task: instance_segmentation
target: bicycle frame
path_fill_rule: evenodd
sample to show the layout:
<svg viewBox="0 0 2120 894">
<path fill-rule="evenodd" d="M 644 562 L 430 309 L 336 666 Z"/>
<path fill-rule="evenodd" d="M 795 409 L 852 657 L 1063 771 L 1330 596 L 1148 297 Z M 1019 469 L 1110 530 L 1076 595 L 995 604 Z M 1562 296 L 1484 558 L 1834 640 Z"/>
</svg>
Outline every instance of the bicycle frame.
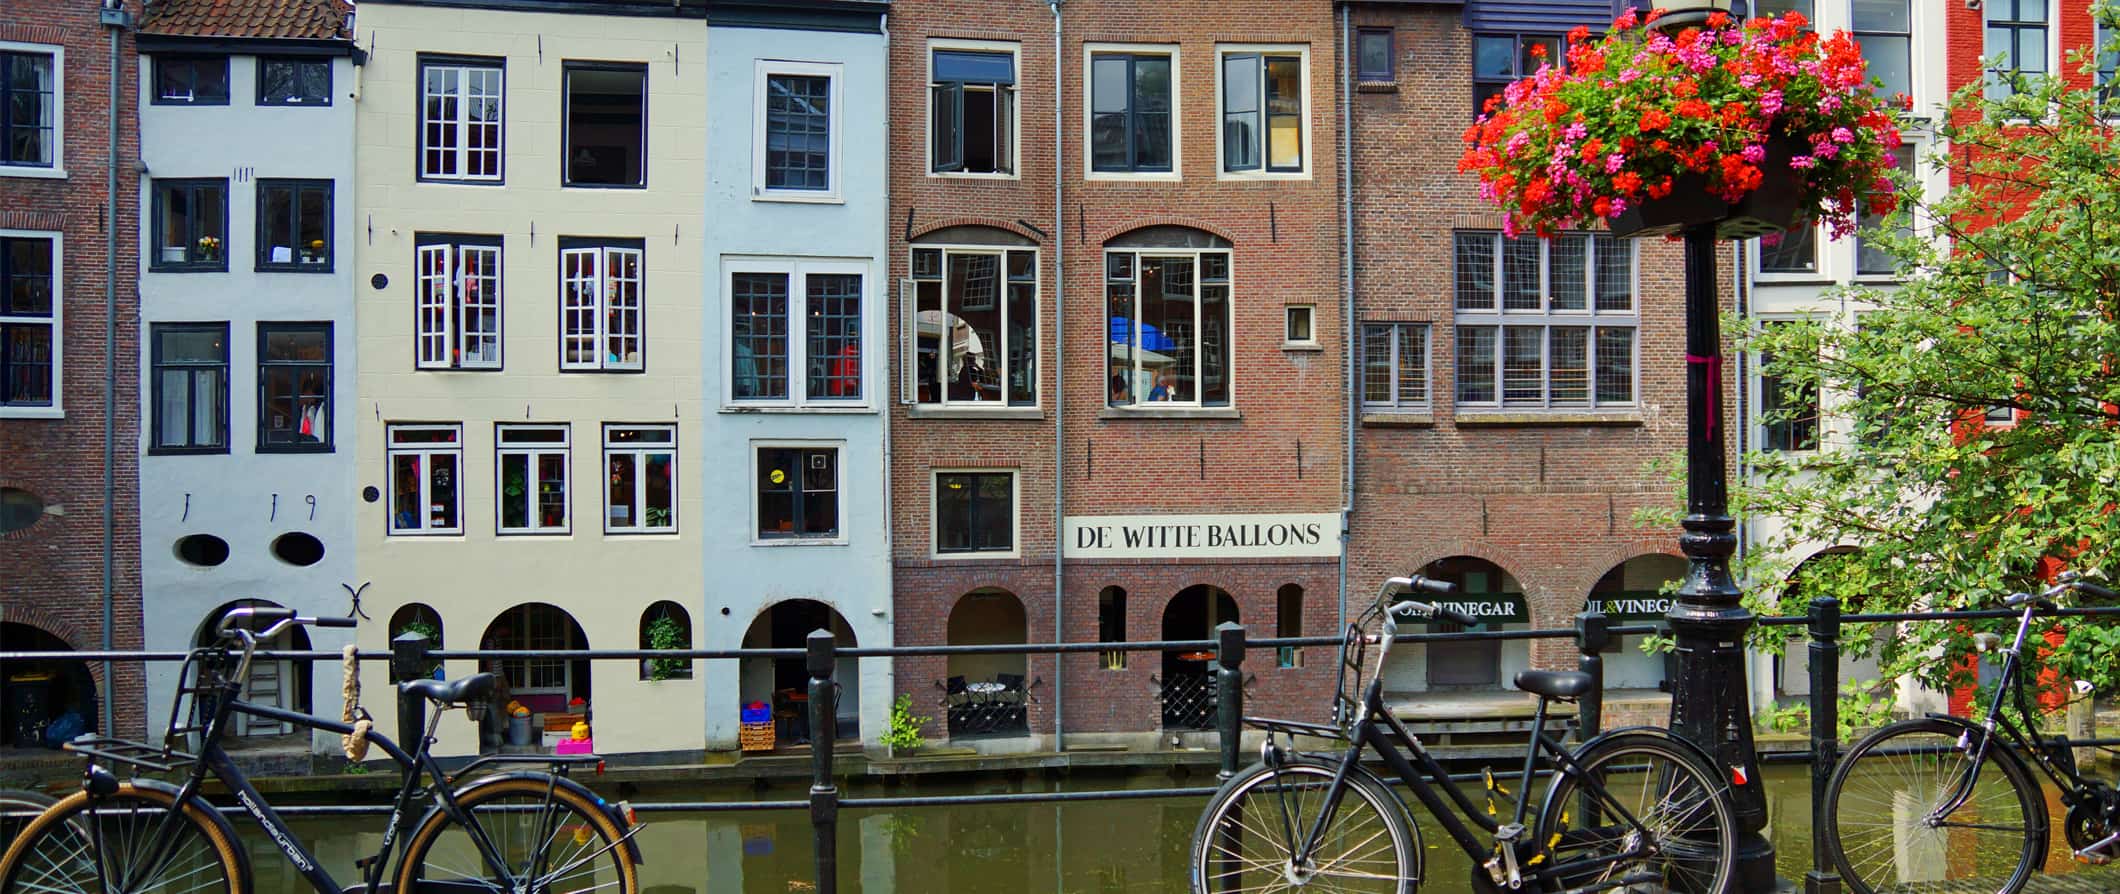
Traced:
<svg viewBox="0 0 2120 894">
<path fill-rule="evenodd" d="M 2020 712 L 2026 717 L 2036 716 L 2022 680 L 2021 653 L 2038 606 L 2035 602 L 2027 602 L 2020 616 L 2019 629 L 2011 646 L 2003 651 L 2004 659 L 1993 696 L 1979 728 L 1983 733 L 1976 742 L 1969 742 L 1972 770 L 1966 774 L 1963 786 L 1929 816 L 1938 822 L 1963 807 L 1977 785 L 1982 766 L 1991 748 L 1995 747 L 1998 731 L 2018 750 L 2031 754 L 2034 763 L 2057 786 L 2077 793 L 2090 785 L 2074 768 L 2057 766 L 2034 731 L 2029 735 L 2003 712 L 2005 693 L 2014 699 Z"/>
</svg>

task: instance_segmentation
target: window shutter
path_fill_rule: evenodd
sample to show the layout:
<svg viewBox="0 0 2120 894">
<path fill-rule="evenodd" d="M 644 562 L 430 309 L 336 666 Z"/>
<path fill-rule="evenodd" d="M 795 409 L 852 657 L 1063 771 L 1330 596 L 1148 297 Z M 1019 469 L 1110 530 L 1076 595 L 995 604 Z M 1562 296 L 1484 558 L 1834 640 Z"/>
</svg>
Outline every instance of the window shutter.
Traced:
<svg viewBox="0 0 2120 894">
<path fill-rule="evenodd" d="M 963 168 L 962 118 L 962 84 L 950 83 L 934 86 L 931 91 L 932 142 L 933 170 L 937 172 L 959 171 Z"/>
<path fill-rule="evenodd" d="M 917 400 L 917 365 L 918 361 L 917 342 L 917 283 L 909 278 L 899 280 L 899 302 L 900 306 L 899 345 L 901 402 L 911 404 Z"/>
<path fill-rule="evenodd" d="M 999 174 L 1015 174 L 1016 166 L 1014 139 L 1015 135 L 1015 105 L 1016 95 L 1013 87 L 1004 85 L 996 88 L 996 167 Z"/>
</svg>

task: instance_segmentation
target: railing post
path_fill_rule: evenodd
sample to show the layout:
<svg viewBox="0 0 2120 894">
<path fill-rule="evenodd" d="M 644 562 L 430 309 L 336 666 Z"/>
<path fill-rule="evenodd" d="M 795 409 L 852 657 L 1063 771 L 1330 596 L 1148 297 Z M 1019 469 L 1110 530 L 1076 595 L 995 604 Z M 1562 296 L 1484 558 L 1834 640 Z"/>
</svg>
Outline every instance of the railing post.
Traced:
<svg viewBox="0 0 2120 894">
<path fill-rule="evenodd" d="M 830 631 L 821 629 L 811 632 L 807 638 L 808 704 L 813 771 L 813 781 L 810 790 L 810 813 L 814 835 L 816 890 L 819 894 L 836 894 L 836 828 L 839 797 L 833 774 L 833 752 L 836 739 L 836 689 L 833 678 L 836 661 L 834 640 Z"/>
<path fill-rule="evenodd" d="M 1585 741 L 1601 732 L 1603 673 L 1601 652 L 1610 645 L 1611 637 L 1607 616 L 1598 610 L 1593 609 L 1576 615 L 1577 642 L 1580 655 L 1579 670 L 1592 678 L 1592 687 L 1579 701 L 1578 728 L 1578 741 Z"/>
<path fill-rule="evenodd" d="M 406 630 L 391 641 L 391 677 L 394 683 L 418 679 L 428 674 L 429 653 L 433 644 L 422 634 Z M 420 696 L 400 691 L 397 696 L 398 742 L 409 751 L 420 746 L 417 738 L 423 734 L 426 726 L 426 700 Z"/>
<path fill-rule="evenodd" d="M 1842 884 L 1827 856 L 1824 815 L 1827 784 L 1837 762 L 1838 734 L 1840 605 L 1831 596 L 1812 599 L 1809 608 L 1809 679 L 1810 683 L 1812 838 L 1813 866 L 1806 876 L 1806 894 L 1838 894 Z"/>
<path fill-rule="evenodd" d="M 1218 779 L 1227 780 L 1237 772 L 1241 747 L 1243 700 L 1241 666 L 1246 652 L 1246 628 L 1234 622 L 1225 622 L 1217 627 L 1217 724 L 1221 763 Z"/>
</svg>

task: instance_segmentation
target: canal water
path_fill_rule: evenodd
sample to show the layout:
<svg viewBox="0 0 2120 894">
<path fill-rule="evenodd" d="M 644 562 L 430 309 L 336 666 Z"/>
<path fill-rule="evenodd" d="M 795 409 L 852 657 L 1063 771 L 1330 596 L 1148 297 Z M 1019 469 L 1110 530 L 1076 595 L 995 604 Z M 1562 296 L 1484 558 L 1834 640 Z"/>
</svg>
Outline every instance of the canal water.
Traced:
<svg viewBox="0 0 2120 894">
<path fill-rule="evenodd" d="M 1188 848 L 1205 796 L 1111 801 L 957 806 L 889 810 L 843 811 L 838 839 L 840 891 L 870 894 L 974 894 L 1183 892 Z M 644 894 L 785 894 L 812 890 L 812 831 L 805 811 L 644 813 L 642 885 Z M 862 797 L 1180 787 L 1212 784 L 1212 774 L 1183 780 L 1155 774 L 1120 777 L 1079 773 L 1065 780 L 1049 781 L 1035 774 L 1014 781 L 857 783 L 843 796 Z M 1810 861 L 1809 777 L 1803 766 L 1779 765 L 1766 770 L 1771 826 L 1781 877 L 1799 882 Z M 342 884 L 352 879 L 352 860 L 372 854 L 378 845 L 382 817 L 299 819 L 294 827 Z M 804 785 L 782 782 L 762 789 L 751 786 L 644 786 L 603 792 L 635 801 L 731 801 L 805 799 Z M 1416 806 L 1414 815 L 1422 830 L 1428 869 L 1424 892 L 1468 891 L 1469 862 L 1434 822 Z M 299 894 L 309 889 L 262 834 L 238 822 L 258 877 L 257 894 Z M 2048 791 L 2058 830 L 2048 872 L 2087 872 L 2098 881 L 2088 890 L 2120 891 L 2120 868 L 2087 869 L 2070 862 L 2058 832 L 2059 805 Z"/>
</svg>

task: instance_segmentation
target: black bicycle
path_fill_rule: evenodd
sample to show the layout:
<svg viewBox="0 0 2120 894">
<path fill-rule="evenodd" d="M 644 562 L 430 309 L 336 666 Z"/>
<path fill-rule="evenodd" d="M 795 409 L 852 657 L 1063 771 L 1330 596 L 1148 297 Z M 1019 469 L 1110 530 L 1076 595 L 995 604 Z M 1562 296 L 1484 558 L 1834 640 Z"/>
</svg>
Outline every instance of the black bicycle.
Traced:
<svg viewBox="0 0 2120 894">
<path fill-rule="evenodd" d="M 66 746 L 89 760 L 81 789 L 27 823 L 0 861 L 0 894 L 251 894 L 252 869 L 229 821 L 199 794 L 208 774 L 220 779 L 240 806 L 319 894 L 392 891 L 458 894 L 636 894 L 640 854 L 629 808 L 608 803 L 565 775 L 569 766 L 598 760 L 593 756 L 512 756 L 479 758 L 450 777 L 429 753 L 444 709 L 481 703 L 494 692 L 495 677 L 484 673 L 453 681 L 417 680 L 399 684 L 400 691 L 424 697 L 436 707 L 416 749 L 411 753 L 371 730 L 364 737 L 403 767 L 403 781 L 376 854 L 355 864 L 361 883 L 342 889 L 248 780 L 221 745 L 235 714 L 354 736 L 356 726 L 245 701 L 243 682 L 258 644 L 294 626 L 354 627 L 351 618 L 305 618 L 277 606 L 234 609 L 218 624 L 220 646 L 195 650 L 184 661 L 168 731 L 161 746 L 87 735 Z M 105 764 L 186 775 L 179 786 L 140 777 L 121 782 Z M 501 772 L 468 779 L 474 770 L 499 762 L 546 764 L 548 770 Z M 392 885 L 383 883 L 398 838 L 406 842 Z M 421 799 L 432 803 L 415 823 L 400 825 Z M 195 732 L 200 736 L 197 755 L 176 747 Z"/>
<path fill-rule="evenodd" d="M 1992 632 L 1973 636 L 1980 652 L 2001 651 L 2002 663 L 1993 696 L 1980 722 L 1937 713 L 1888 725 L 1858 741 L 1836 767 L 1827 788 L 1822 831 L 1840 877 L 1858 894 L 1940 890 L 2015 894 L 2045 865 L 2051 841 L 2046 799 L 2022 756 L 2027 754 L 2057 787 L 2066 810 L 2064 835 L 2076 860 L 2103 865 L 2120 855 L 2120 791 L 2080 775 L 2066 737 L 2043 738 L 2021 725 L 2038 715 L 2026 688 L 2020 656 L 2037 613 L 2071 590 L 2110 600 L 2115 592 L 2070 574 L 2038 595 L 2012 594 L 2004 603 L 2021 610 L 2015 638 L 2006 648 Z M 2005 699 L 2012 699 L 2019 717 L 2004 712 Z"/>
<path fill-rule="evenodd" d="M 1451 585 L 1415 576 L 1388 581 L 1375 604 L 1348 627 L 1343 646 L 1334 725 L 1245 717 L 1245 724 L 1267 731 L 1261 761 L 1232 777 L 1213 797 L 1196 828 L 1192 845 L 1191 887 L 1195 894 L 1283 891 L 1415 893 L 1424 878 L 1419 830 L 1400 797 L 1362 762 L 1371 752 L 1407 786 L 1473 862 L 1472 889 L 1479 892 L 1675 891 L 1720 894 L 1731 882 L 1736 829 L 1727 787 L 1704 752 L 1662 729 L 1615 729 L 1570 751 L 1545 733 L 1549 703 L 1577 699 L 1595 684 L 1585 673 L 1526 671 L 1515 676 L 1516 687 L 1539 696 L 1533 733 L 1514 795 L 1488 779 L 1488 797 L 1514 802 L 1507 822 L 1489 816 L 1383 705 L 1381 671 L 1398 633 L 1397 617 L 1416 615 L 1472 627 L 1478 620 L 1447 604 L 1391 601 L 1405 592 L 1449 593 Z M 1345 751 L 1306 755 L 1293 749 L 1297 735 L 1342 740 Z M 1534 827 L 1525 827 L 1536 779 L 1548 779 Z M 1364 662 L 1369 645 L 1376 645 L 1374 671 Z"/>
</svg>

